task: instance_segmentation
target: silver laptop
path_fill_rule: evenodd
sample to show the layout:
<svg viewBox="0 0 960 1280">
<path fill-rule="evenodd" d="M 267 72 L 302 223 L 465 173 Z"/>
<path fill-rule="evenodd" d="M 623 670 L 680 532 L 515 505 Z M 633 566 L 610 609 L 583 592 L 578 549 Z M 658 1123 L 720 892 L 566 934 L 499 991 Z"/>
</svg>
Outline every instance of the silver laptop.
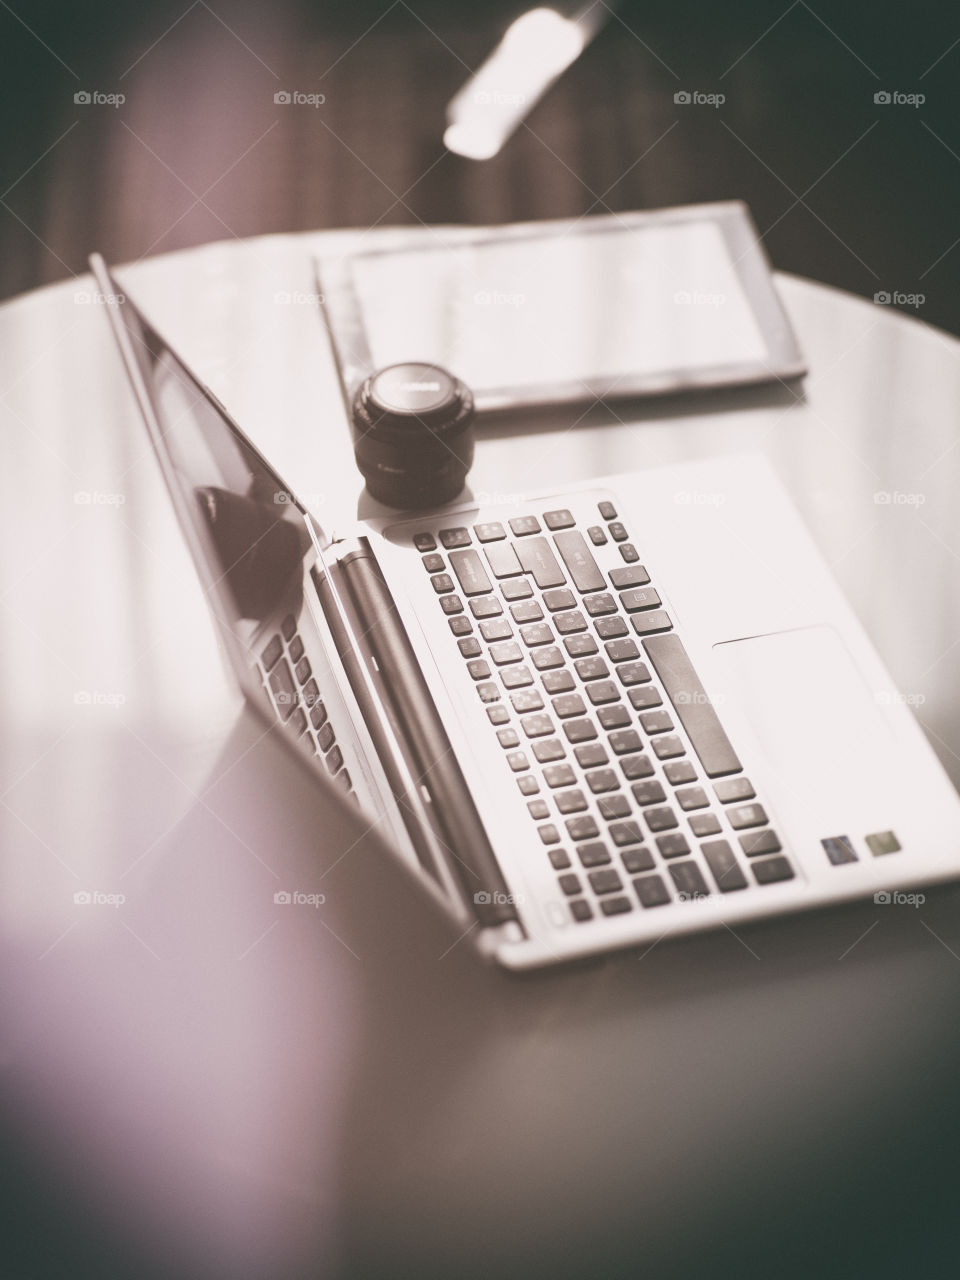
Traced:
<svg viewBox="0 0 960 1280">
<path fill-rule="evenodd" d="M 473 947 L 508 968 L 523 969 L 842 900 L 907 892 L 960 874 L 960 801 L 769 467 L 757 457 L 707 461 L 566 486 L 505 506 L 458 505 L 325 531 L 94 256 L 91 261 L 125 366 L 233 669 L 248 697 L 340 803 L 356 804 Z"/>
</svg>

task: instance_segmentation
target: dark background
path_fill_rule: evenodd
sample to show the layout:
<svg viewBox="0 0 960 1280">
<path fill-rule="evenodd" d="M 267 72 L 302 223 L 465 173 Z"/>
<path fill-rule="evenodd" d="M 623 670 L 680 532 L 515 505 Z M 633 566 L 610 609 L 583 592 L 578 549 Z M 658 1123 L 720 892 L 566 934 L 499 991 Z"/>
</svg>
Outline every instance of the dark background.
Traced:
<svg viewBox="0 0 960 1280">
<path fill-rule="evenodd" d="M 476 164 L 444 152 L 445 105 L 523 5 L 435 0 L 313 1 L 178 0 L 176 4 L 5 0 L 0 6 L 0 93 L 4 122 L 0 172 L 0 297 L 80 272 L 93 247 L 116 263 L 221 238 L 304 229 L 427 221 L 492 222 L 736 197 L 748 200 L 775 265 L 871 297 L 880 290 L 924 294 L 919 316 L 960 334 L 960 135 L 956 83 L 960 60 L 960 10 L 931 0 L 910 4 L 791 0 L 720 5 L 702 0 L 627 0 L 495 160 Z M 274 105 L 279 88 L 327 95 L 321 109 Z M 722 107 L 675 105 L 680 88 L 727 95 Z M 923 107 L 876 105 L 873 94 L 883 90 L 925 94 Z M 121 107 L 74 104 L 78 90 L 125 94 Z"/>
</svg>

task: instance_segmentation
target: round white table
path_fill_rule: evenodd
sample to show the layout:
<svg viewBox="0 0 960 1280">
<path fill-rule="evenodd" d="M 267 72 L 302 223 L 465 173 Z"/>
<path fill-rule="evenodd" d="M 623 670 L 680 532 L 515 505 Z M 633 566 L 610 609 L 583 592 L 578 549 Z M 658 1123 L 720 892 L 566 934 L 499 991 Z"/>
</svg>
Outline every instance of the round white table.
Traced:
<svg viewBox="0 0 960 1280">
<path fill-rule="evenodd" d="M 662 945 L 582 967 L 518 979 L 481 968 L 351 815 L 335 809 L 242 704 L 222 667 L 203 599 L 88 276 L 0 306 L 0 423 L 3 433 L 2 891 L 0 921 L 6 1011 L 3 1051 L 8 1163 L 18 1221 L 11 1274 L 210 1277 L 379 1276 L 867 1276 L 938 1275 L 960 1240 L 955 1220 L 960 892 L 944 888 L 918 910 L 860 906 Z M 794 277 L 777 281 L 810 366 L 805 382 L 634 405 L 624 421 L 599 410 L 571 430 L 572 414 L 484 428 L 471 478 L 474 493 L 496 494 L 713 454 L 759 450 L 769 456 L 953 779 L 960 783 L 960 526 L 960 342 L 891 311 Z M 326 525 L 368 511 L 315 302 L 311 253 L 362 238 L 347 231 L 216 244 L 119 269 L 121 281 Z M 325 895 L 322 908 L 274 906 L 280 888 Z"/>
</svg>

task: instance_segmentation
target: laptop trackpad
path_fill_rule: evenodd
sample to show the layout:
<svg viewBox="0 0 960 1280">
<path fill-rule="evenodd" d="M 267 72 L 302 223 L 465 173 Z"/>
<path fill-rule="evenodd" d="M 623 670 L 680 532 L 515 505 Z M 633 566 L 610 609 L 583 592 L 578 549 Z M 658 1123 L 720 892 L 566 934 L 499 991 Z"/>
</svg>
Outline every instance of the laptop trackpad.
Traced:
<svg viewBox="0 0 960 1280">
<path fill-rule="evenodd" d="M 816 822 L 822 835 L 840 834 L 844 822 L 864 821 L 863 830 L 871 830 L 886 787 L 892 785 L 895 738 L 863 676 L 837 632 L 829 626 L 819 626 L 720 643 L 713 648 L 725 693 L 755 733 L 765 765 L 774 776 L 779 810 L 789 809 Z"/>
</svg>

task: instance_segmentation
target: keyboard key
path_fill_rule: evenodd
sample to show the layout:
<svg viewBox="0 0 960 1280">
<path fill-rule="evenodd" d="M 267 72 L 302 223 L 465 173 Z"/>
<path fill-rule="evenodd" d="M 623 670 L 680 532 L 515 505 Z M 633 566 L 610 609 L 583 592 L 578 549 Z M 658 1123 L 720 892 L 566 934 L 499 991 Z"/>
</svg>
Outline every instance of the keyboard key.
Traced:
<svg viewBox="0 0 960 1280">
<path fill-rule="evenodd" d="M 556 792 L 555 801 L 559 812 L 564 815 L 585 811 L 588 806 L 583 792 L 578 789 Z"/>
<path fill-rule="evenodd" d="M 625 687 L 632 687 L 639 684 L 648 683 L 652 677 L 646 664 L 641 661 L 627 661 L 616 668 L 617 677 Z M 617 643 L 633 643 L 631 641 Z"/>
<path fill-rule="evenodd" d="M 454 635 L 459 636 L 469 634 L 473 631 L 472 624 L 468 618 L 464 616 L 458 616 L 449 618 L 449 626 L 451 631 Z"/>
<path fill-rule="evenodd" d="M 342 768 L 335 776 L 335 780 L 345 792 L 349 792 L 352 785 L 352 781 L 348 771 Z"/>
<path fill-rule="evenodd" d="M 272 691 L 282 719 L 288 720 L 296 708 L 298 696 L 295 684 L 288 663 L 284 660 L 280 660 L 273 668 L 268 677 L 270 687 Z"/>
<path fill-rule="evenodd" d="M 468 637 L 458 641 L 458 648 L 461 654 L 465 658 L 471 658 L 478 657 L 482 651 L 479 642 L 473 637 Z"/>
<path fill-rule="evenodd" d="M 598 656 L 592 656 L 579 659 L 574 664 L 577 674 L 584 682 L 604 678 L 609 675 L 609 670 L 603 659 Z"/>
<path fill-rule="evenodd" d="M 565 666 L 565 661 L 562 651 L 557 647 L 553 645 L 544 648 L 534 649 L 530 655 L 533 662 L 538 671 L 547 671 Z"/>
<path fill-rule="evenodd" d="M 748 883 L 740 867 L 728 842 L 724 840 L 705 842 L 700 847 L 712 876 L 720 892 L 725 893 L 745 889 Z"/>
<path fill-rule="evenodd" d="M 573 786 L 576 780 L 576 776 L 571 766 L 567 763 L 548 765 L 543 771 L 544 779 L 551 788 L 566 787 Z"/>
<path fill-rule="evenodd" d="M 625 818 L 632 812 L 628 799 L 621 793 L 611 793 L 600 797 L 597 802 L 601 816 L 608 821 Z"/>
<path fill-rule="evenodd" d="M 472 679 L 476 681 L 487 680 L 491 677 L 491 671 L 487 662 L 482 659 L 476 659 L 467 663 L 467 669 Z"/>
<path fill-rule="evenodd" d="M 568 635 L 564 640 L 564 646 L 569 656 L 575 658 L 590 656 L 598 653 L 598 645 L 592 636 L 587 633 Z"/>
<path fill-rule="evenodd" d="M 751 864 L 754 876 L 758 884 L 763 885 L 794 878 L 794 872 L 786 857 L 778 856 L 761 860 Z"/>
<path fill-rule="evenodd" d="M 566 819 L 565 826 L 570 837 L 574 842 L 589 841 L 599 835 L 599 829 L 594 818 L 590 814 Z"/>
<path fill-rule="evenodd" d="M 448 549 L 469 546 L 471 541 L 469 530 L 464 527 L 455 527 L 440 530 L 438 536 L 443 546 Z"/>
<path fill-rule="evenodd" d="M 343 766 L 343 757 L 339 746 L 334 746 L 327 756 L 325 762 L 329 773 L 334 774 Z"/>
<path fill-rule="evenodd" d="M 560 509 L 544 513 L 543 518 L 543 522 L 550 531 L 566 529 L 574 525 L 575 521 L 571 512 L 567 509 Z"/>
<path fill-rule="evenodd" d="M 590 702 L 595 706 L 620 702 L 620 691 L 612 681 L 602 680 L 587 685 L 587 692 Z"/>
<path fill-rule="evenodd" d="M 555 870 L 563 870 L 568 868 L 572 865 L 569 856 L 565 849 L 557 847 L 551 847 L 548 852 L 551 864 Z"/>
<path fill-rule="evenodd" d="M 741 764 L 678 636 L 674 634 L 648 638 L 642 644 L 659 676 L 709 778 L 741 772 Z"/>
<path fill-rule="evenodd" d="M 482 543 L 486 543 L 506 538 L 505 531 L 503 525 L 498 522 L 488 522 L 474 525 L 473 529 L 478 541 Z"/>
<path fill-rule="evenodd" d="M 488 594 L 493 588 L 479 555 L 474 549 L 454 551 L 449 555 L 449 560 L 464 595 L 469 597 Z"/>
<path fill-rule="evenodd" d="M 584 718 L 580 719 L 568 720 L 562 725 L 568 741 L 572 743 L 577 743 L 592 740 L 598 736 L 595 727 L 589 719 Z"/>
<path fill-rule="evenodd" d="M 667 613 L 662 610 L 653 610 L 646 613 L 636 613 L 631 616 L 631 621 L 634 631 L 640 635 L 649 635 L 670 630 L 672 623 Z"/>
<path fill-rule="evenodd" d="M 476 598 L 470 600 L 470 608 L 475 618 L 480 619 L 495 617 L 502 614 L 502 608 L 498 600 L 492 596 Z"/>
<path fill-rule="evenodd" d="M 290 641 L 296 630 L 296 622 L 293 616 L 288 614 L 283 620 L 281 624 L 281 633 L 285 641 Z"/>
<path fill-rule="evenodd" d="M 565 894 L 569 896 L 575 896 L 582 893 L 582 889 L 580 879 L 576 874 L 570 873 L 559 876 L 558 881 L 560 887 Z"/>
<path fill-rule="evenodd" d="M 523 773 L 518 776 L 516 780 L 521 794 L 527 796 L 535 794 L 539 792 L 539 784 L 536 778 L 530 773 Z"/>
<path fill-rule="evenodd" d="M 691 763 L 685 759 L 668 762 L 664 767 L 664 772 L 669 782 L 674 786 L 692 782 L 696 779 L 696 771 Z"/>
<path fill-rule="evenodd" d="M 619 545 L 621 556 L 625 563 L 630 564 L 639 561 L 639 554 L 632 543 L 626 542 Z"/>
<path fill-rule="evenodd" d="M 498 702 L 501 696 L 499 687 L 492 681 L 478 683 L 475 687 L 478 695 L 483 703 Z"/>
<path fill-rule="evenodd" d="M 515 711 L 522 714 L 543 709 L 544 703 L 542 697 L 536 689 L 522 689 L 510 694 L 510 701 Z"/>
<path fill-rule="evenodd" d="M 507 666 L 500 669 L 500 677 L 505 687 L 509 690 L 527 686 L 533 683 L 533 677 L 527 666 Z"/>
<path fill-rule="evenodd" d="M 484 639 L 489 642 L 512 637 L 513 629 L 509 621 L 502 617 L 486 619 L 480 623 L 480 632 Z"/>
<path fill-rule="evenodd" d="M 498 580 L 514 578 L 523 573 L 523 568 L 512 545 L 506 542 L 496 542 L 484 546 L 484 555 L 491 571 Z"/>
<path fill-rule="evenodd" d="M 748 778 L 742 777 L 726 778 L 714 783 L 714 790 L 721 803 L 726 804 L 754 799 L 755 793 L 752 784 Z"/>
<path fill-rule="evenodd" d="M 664 710 L 642 712 L 639 718 L 641 726 L 646 733 L 651 736 L 672 731 L 675 726 L 668 713 Z"/>
<path fill-rule="evenodd" d="M 597 716 L 604 729 L 611 730 L 627 726 L 631 723 L 629 713 L 622 704 L 605 705 L 598 709 Z"/>
<path fill-rule="evenodd" d="M 519 743 L 519 736 L 516 730 L 511 727 L 507 727 L 500 729 L 497 733 L 497 738 L 502 748 L 509 749 L 518 747 Z"/>
<path fill-rule="evenodd" d="M 696 898 L 710 895 L 710 888 L 696 864 L 692 861 L 677 863 L 672 863 L 669 868 L 670 873 L 679 894 L 686 898 Z"/>
<path fill-rule="evenodd" d="M 612 769 L 606 768 L 590 770 L 586 775 L 586 780 L 591 791 L 595 794 L 612 791 L 618 789 L 620 785 L 618 776 Z"/>
<path fill-rule="evenodd" d="M 542 764 L 562 759 L 565 755 L 565 750 L 558 738 L 535 741 L 531 747 L 538 762 Z"/>
<path fill-rule="evenodd" d="M 662 705 L 662 699 L 659 692 L 654 685 L 641 686 L 628 689 L 628 696 L 633 707 L 637 710 L 643 710 Z"/>
<path fill-rule="evenodd" d="M 521 639 L 529 647 L 533 647 L 551 643 L 554 637 L 551 627 L 546 622 L 526 624 L 520 628 Z"/>
<path fill-rule="evenodd" d="M 591 742 L 575 747 L 574 754 L 582 769 L 594 768 L 608 764 L 609 757 L 603 745 L 598 742 Z"/>
<path fill-rule="evenodd" d="M 767 814 L 760 804 L 755 803 L 739 806 L 731 807 L 726 810 L 728 820 L 733 828 L 737 830 L 753 827 L 765 826 L 769 821 Z"/>
<path fill-rule="evenodd" d="M 638 733 L 632 729 L 624 729 L 611 733 L 608 739 L 610 747 L 616 755 L 622 755 L 640 750 L 642 746 L 642 741 Z"/>
<path fill-rule="evenodd" d="M 686 812 L 703 808 L 709 806 L 709 800 L 704 790 L 698 786 L 675 791 L 675 798 L 680 808 Z"/>
<path fill-rule="evenodd" d="M 655 841 L 662 858 L 670 858 L 690 853 L 689 845 L 683 833 L 677 832 L 658 837 Z"/>
<path fill-rule="evenodd" d="M 440 554 L 433 553 L 422 557 L 422 563 L 427 572 L 432 575 L 443 572 L 446 563 Z"/>
<path fill-rule="evenodd" d="M 647 847 L 630 847 L 621 852 L 621 861 L 628 874 L 634 875 L 644 871 L 653 870 L 656 864 L 652 855 Z"/>
<path fill-rule="evenodd" d="M 776 853 L 781 852 L 781 845 L 777 836 L 771 829 L 759 831 L 750 831 L 739 838 L 740 844 L 745 854 L 751 857 L 763 854 Z"/>
<path fill-rule="evenodd" d="M 625 542 L 628 536 L 625 526 L 621 522 L 618 521 L 608 524 L 608 529 L 611 537 L 617 542 Z"/>
<path fill-rule="evenodd" d="M 288 727 L 292 730 L 299 736 L 306 732 L 308 725 L 307 718 L 302 708 L 297 708 L 292 719 L 288 723 Z"/>
<path fill-rule="evenodd" d="M 618 892 L 622 889 L 623 885 L 618 871 L 613 866 L 589 872 L 588 879 L 595 894 L 600 895 Z"/>
<path fill-rule="evenodd" d="M 546 845 L 559 843 L 560 837 L 558 829 L 554 824 L 546 824 L 538 827 L 538 833 L 542 842 Z"/>
<path fill-rule="evenodd" d="M 526 755 L 523 751 L 512 751 L 506 758 L 510 767 L 513 772 L 521 772 L 529 768 L 529 761 Z"/>
<path fill-rule="evenodd" d="M 313 707 L 310 713 L 310 719 L 311 723 L 315 729 L 321 729 L 327 718 L 327 713 L 323 702 L 318 700 Z"/>
<path fill-rule="evenodd" d="M 658 758 L 662 760 L 674 758 L 685 754 L 685 749 L 680 739 L 674 734 L 653 739 L 652 743 L 653 749 Z"/>
<path fill-rule="evenodd" d="M 305 656 L 297 664 L 295 668 L 295 675 L 298 682 L 301 686 L 305 684 L 311 675 L 312 671 L 309 661 Z"/>
<path fill-rule="evenodd" d="M 510 527 L 515 536 L 519 537 L 523 537 L 540 532 L 541 528 L 540 524 L 536 517 L 530 515 L 513 518 L 509 520 Z"/>
<path fill-rule="evenodd" d="M 610 916 L 627 913 L 633 909 L 630 900 L 623 895 L 614 897 L 603 897 L 600 901 L 600 906 L 602 913 L 606 916 Z"/>
<path fill-rule="evenodd" d="M 598 566 L 589 546 L 581 533 L 575 529 L 553 534 L 553 540 L 577 590 L 582 594 L 603 590 L 606 585 L 606 581 Z"/>
<path fill-rule="evenodd" d="M 491 658 L 496 665 L 501 666 L 522 661 L 524 655 L 520 646 L 514 640 L 497 642 L 490 645 L 489 652 Z"/>
<path fill-rule="evenodd" d="M 594 545 L 605 545 L 607 541 L 606 534 L 601 526 L 590 526 L 587 531 L 589 537 Z"/>
<path fill-rule="evenodd" d="M 633 613 L 660 607 L 662 602 L 657 592 L 651 587 L 626 589 L 620 593 L 620 600 L 623 606 L 629 613 Z"/>
<path fill-rule="evenodd" d="M 608 864 L 611 862 L 611 856 L 605 843 L 600 840 L 577 845 L 577 853 L 583 866 L 587 868 Z M 568 828 L 571 821 L 577 821 L 577 819 L 568 820 Z"/>
<path fill-rule="evenodd" d="M 586 708 L 581 697 L 573 692 L 553 698 L 552 705 L 555 713 L 562 719 L 574 716 L 581 716 L 585 713 Z"/>
<path fill-rule="evenodd" d="M 902 847 L 894 832 L 890 830 L 872 833 L 865 836 L 865 841 L 873 856 L 880 856 L 901 851 Z"/>
<path fill-rule="evenodd" d="M 571 691 L 576 687 L 571 673 L 566 669 L 546 671 L 541 678 L 543 686 L 547 693 L 552 695 Z"/>
<path fill-rule="evenodd" d="M 604 520 L 608 521 L 617 517 L 617 513 L 613 503 L 608 500 L 603 500 L 598 505 L 598 509 L 599 513 Z"/>
<path fill-rule="evenodd" d="M 487 707 L 487 716 L 491 723 L 495 725 L 501 725 L 509 722 L 509 713 L 506 707 L 501 703 Z"/>
<path fill-rule="evenodd" d="M 622 772 L 628 780 L 641 779 L 651 776 L 654 772 L 654 766 L 645 754 L 634 754 L 622 757 L 619 761 Z"/>
<path fill-rule="evenodd" d="M 715 815 L 711 813 L 693 815 L 688 820 L 691 831 L 695 837 L 700 838 L 721 833 L 721 825 Z"/>
<path fill-rule="evenodd" d="M 644 810 L 644 818 L 651 832 L 656 833 L 678 827 L 678 820 L 674 812 L 670 807 L 666 806 L 651 808 Z"/>
<path fill-rule="evenodd" d="M 666 795 L 662 786 L 657 779 L 651 779 L 634 783 L 631 789 L 637 804 L 643 807 L 650 805 L 662 804 L 666 799 Z"/>
<path fill-rule="evenodd" d="M 500 587 L 501 593 L 506 600 L 513 601 L 528 598 L 533 595 L 533 589 L 526 578 L 517 578 L 501 582 Z"/>
<path fill-rule="evenodd" d="M 455 594 L 447 594 L 440 597 L 441 608 L 445 614 L 450 615 L 462 613 L 463 609 L 463 604 L 459 596 Z"/>
<path fill-rule="evenodd" d="M 523 570 L 533 576 L 537 586 L 542 590 L 563 585 L 566 579 L 545 537 L 527 537 L 514 546 Z"/>
<path fill-rule="evenodd" d="M 605 645 L 605 651 L 610 661 L 620 663 L 639 658 L 639 651 L 634 641 L 629 638 L 609 640 Z"/>
<path fill-rule="evenodd" d="M 541 606 L 534 600 L 528 600 L 511 605 L 510 611 L 511 615 L 516 623 L 521 624 L 533 623 L 542 620 L 544 616 Z"/>
<path fill-rule="evenodd" d="M 316 680 L 311 678 L 306 684 L 303 689 L 302 700 L 303 705 L 309 709 L 318 702 L 320 697 L 319 690 Z"/>
<path fill-rule="evenodd" d="M 602 591 L 602 593 L 589 596 L 584 600 L 584 606 L 591 617 L 596 617 L 617 613 L 617 603 L 611 594 Z"/>
<path fill-rule="evenodd" d="M 527 807 L 531 817 L 535 820 L 539 821 L 549 817 L 549 807 L 543 799 L 529 800 Z"/>
<path fill-rule="evenodd" d="M 594 626 L 598 636 L 604 640 L 612 639 L 628 635 L 628 630 L 625 620 L 619 615 L 598 618 L 594 622 Z"/>
<path fill-rule="evenodd" d="M 634 564 L 629 566 L 611 570 L 609 576 L 612 586 L 618 590 L 647 585 L 650 580 L 646 570 L 642 565 Z"/>
<path fill-rule="evenodd" d="M 575 922 L 585 922 L 591 920 L 593 915 L 592 908 L 587 900 L 582 898 L 571 901 L 570 906 L 571 914 Z"/>
<path fill-rule="evenodd" d="M 669 903 L 670 895 L 663 881 L 659 875 L 650 875 L 637 878 L 632 881 L 633 887 L 641 904 L 645 908 L 651 908 Z"/>
<path fill-rule="evenodd" d="M 327 752 L 334 745 L 335 739 L 335 735 L 332 727 L 329 721 L 322 726 L 317 735 L 317 739 L 321 752 Z"/>
<path fill-rule="evenodd" d="M 429 533 L 416 533 L 413 538 L 413 542 L 416 549 L 421 552 L 428 552 L 436 550 L 437 545 L 433 536 Z"/>
<path fill-rule="evenodd" d="M 302 640 L 299 636 L 295 636 L 289 645 L 290 660 L 294 663 L 299 662 L 302 657 L 304 652 L 304 648 Z"/>
<path fill-rule="evenodd" d="M 263 651 L 261 659 L 263 665 L 266 671 L 269 671 L 280 658 L 283 651 L 281 639 L 279 635 L 274 635 Z"/>
<path fill-rule="evenodd" d="M 522 717 L 521 726 L 528 738 L 542 737 L 553 733 L 554 727 L 551 717 L 546 712 L 538 712 Z"/>
<path fill-rule="evenodd" d="M 636 821 L 631 820 L 622 822 L 611 823 L 608 828 L 608 834 L 615 845 L 619 847 L 642 842 L 643 836 L 640 827 Z"/>
<path fill-rule="evenodd" d="M 545 591 L 543 595 L 543 602 L 552 613 L 561 610 L 567 610 L 575 608 L 577 603 L 576 598 L 569 589 L 564 588 Z"/>
<path fill-rule="evenodd" d="M 582 614 L 578 611 L 555 613 L 553 620 L 558 632 L 563 635 L 586 630 L 587 624 Z"/>
</svg>

